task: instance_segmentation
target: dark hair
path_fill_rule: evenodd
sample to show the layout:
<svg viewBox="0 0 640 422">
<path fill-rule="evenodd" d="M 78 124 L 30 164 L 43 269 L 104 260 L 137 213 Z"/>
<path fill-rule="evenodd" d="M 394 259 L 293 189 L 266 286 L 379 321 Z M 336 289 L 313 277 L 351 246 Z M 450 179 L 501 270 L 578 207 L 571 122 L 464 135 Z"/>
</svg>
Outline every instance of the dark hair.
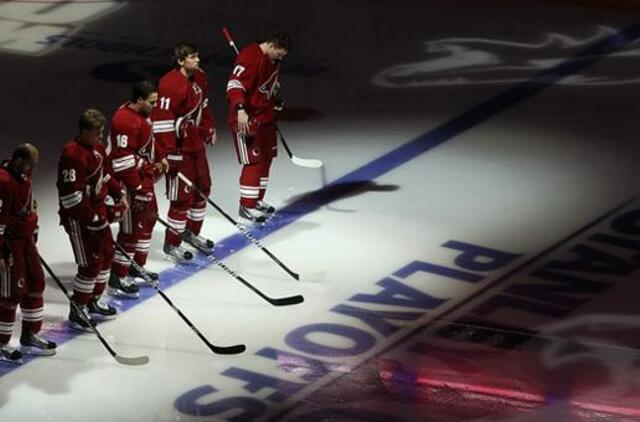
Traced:
<svg viewBox="0 0 640 422">
<path fill-rule="evenodd" d="M 272 43 L 275 47 L 285 49 L 288 53 L 292 52 L 293 45 L 292 44 L 292 39 L 291 35 L 287 32 L 271 32 L 262 42 Z"/>
<path fill-rule="evenodd" d="M 78 121 L 78 125 L 79 131 L 100 129 L 104 127 L 105 123 L 105 118 L 103 114 L 99 111 L 95 109 L 88 109 L 80 115 Z"/>
<path fill-rule="evenodd" d="M 185 60 L 189 55 L 194 54 L 199 52 L 195 45 L 187 43 L 177 43 L 173 48 L 173 61 L 174 65 L 179 66 L 178 60 Z"/>
<path fill-rule="evenodd" d="M 157 86 L 153 83 L 149 81 L 142 81 L 133 85 L 131 92 L 130 100 L 133 104 L 138 101 L 138 99 L 146 100 L 151 94 L 158 92 Z"/>
</svg>

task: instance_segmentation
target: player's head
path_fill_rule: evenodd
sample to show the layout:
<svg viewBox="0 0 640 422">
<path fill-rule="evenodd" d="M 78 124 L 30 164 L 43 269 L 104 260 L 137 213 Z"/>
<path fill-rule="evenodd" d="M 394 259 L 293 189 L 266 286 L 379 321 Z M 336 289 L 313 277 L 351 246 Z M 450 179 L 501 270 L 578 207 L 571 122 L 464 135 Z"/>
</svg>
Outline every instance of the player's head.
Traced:
<svg viewBox="0 0 640 422">
<path fill-rule="evenodd" d="M 283 59 L 286 55 L 292 51 L 292 38 L 290 34 L 286 32 L 271 32 L 262 42 L 267 46 L 266 53 L 272 61 L 278 61 Z"/>
<path fill-rule="evenodd" d="M 78 122 L 78 127 L 80 140 L 84 143 L 91 146 L 97 145 L 98 143 L 102 142 L 105 123 L 105 117 L 101 112 L 95 109 L 88 109 L 80 115 Z"/>
<path fill-rule="evenodd" d="M 189 74 L 199 67 L 199 54 L 198 49 L 194 45 L 187 43 L 177 43 L 173 48 L 173 57 L 174 65 L 179 69 L 184 69 L 187 74 Z"/>
<path fill-rule="evenodd" d="M 158 99 L 158 89 L 154 83 L 147 81 L 141 81 L 132 86 L 130 101 L 139 113 L 145 116 L 149 116 L 156 104 Z"/>
<path fill-rule="evenodd" d="M 19 174 L 30 174 L 35 166 L 37 165 L 39 157 L 39 153 L 36 147 L 30 143 L 22 143 L 17 145 L 12 154 L 11 161 L 11 166 L 14 171 Z"/>
</svg>

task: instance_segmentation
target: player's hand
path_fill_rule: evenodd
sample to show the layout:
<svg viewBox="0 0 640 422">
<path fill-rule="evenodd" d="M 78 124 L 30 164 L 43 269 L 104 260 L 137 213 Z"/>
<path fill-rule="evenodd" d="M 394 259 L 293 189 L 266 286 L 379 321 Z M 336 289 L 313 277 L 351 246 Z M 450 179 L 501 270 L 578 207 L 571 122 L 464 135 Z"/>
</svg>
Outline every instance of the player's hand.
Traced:
<svg viewBox="0 0 640 422">
<path fill-rule="evenodd" d="M 210 145 L 215 145 L 217 138 L 216 128 L 201 128 L 201 135 L 203 140 L 205 144 Z"/>
<path fill-rule="evenodd" d="M 238 124 L 237 132 L 241 135 L 245 135 L 249 133 L 249 116 L 247 112 L 245 110 L 241 109 L 242 110 L 238 110 L 237 116 Z"/>
<path fill-rule="evenodd" d="M 284 101 L 282 98 L 278 97 L 276 97 L 275 101 L 274 108 L 273 108 L 276 113 L 281 113 L 284 109 Z"/>
<path fill-rule="evenodd" d="M 5 272 L 7 269 L 6 263 L 4 258 L 0 258 L 0 272 Z"/>
<path fill-rule="evenodd" d="M 157 162 L 153 164 L 153 169 L 155 176 L 159 176 L 166 173 L 169 169 L 169 165 L 165 158 L 161 161 Z"/>
</svg>

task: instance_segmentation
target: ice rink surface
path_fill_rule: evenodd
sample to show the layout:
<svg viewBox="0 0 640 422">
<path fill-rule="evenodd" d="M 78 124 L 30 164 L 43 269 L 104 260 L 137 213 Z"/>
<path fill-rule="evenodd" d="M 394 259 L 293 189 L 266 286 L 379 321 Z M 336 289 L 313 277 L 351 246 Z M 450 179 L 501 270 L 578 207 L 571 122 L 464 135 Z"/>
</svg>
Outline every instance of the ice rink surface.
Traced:
<svg viewBox="0 0 640 422">
<path fill-rule="evenodd" d="M 148 268 L 161 272 L 160 287 L 210 341 L 218 345 L 246 344 L 247 352 L 236 356 L 214 355 L 151 287 L 137 301 L 112 300 L 122 313 L 98 328 L 121 356 L 150 356 L 149 365 L 133 367 L 116 364 L 92 334 L 77 335 L 67 328 L 68 302 L 52 280 L 47 280 L 44 333 L 60 343 L 56 357 L 31 359 L 19 368 L 0 363 L 0 421 L 204 421 L 215 420 L 352 421 L 441 421 L 640 420 L 640 317 L 637 304 L 640 260 L 640 135 L 637 124 L 640 72 L 640 29 L 637 9 L 618 10 L 538 1 L 262 1 L 188 1 L 0 1 L 0 85 L 2 93 L 1 155 L 7 156 L 18 141 L 31 140 L 42 150 L 35 183 L 41 224 L 39 251 L 68 287 L 75 273 L 71 247 L 58 221 L 55 170 L 61 145 L 74 136 L 77 114 L 91 106 L 109 115 L 127 98 L 131 84 L 142 79 L 157 80 L 168 68 L 168 46 L 185 39 L 198 45 L 212 88 L 212 102 L 218 122 L 218 143 L 207 151 L 214 182 L 212 199 L 235 218 L 239 171 L 226 122 L 225 86 L 233 58 L 219 31 L 227 25 L 241 46 L 273 28 L 286 28 L 294 36 L 294 51 L 287 57 L 282 79 L 286 110 L 279 125 L 297 156 L 323 160 L 323 170 L 295 167 L 282 150 L 274 165 L 267 198 L 279 212 L 253 235 L 301 277 L 296 282 L 210 207 L 202 232 L 217 242 L 215 256 L 271 298 L 303 294 L 303 304 L 275 308 L 200 254 L 192 266 L 174 266 L 162 258 L 163 227 L 157 225 Z M 162 181 L 156 187 L 163 216 L 167 208 Z"/>
</svg>

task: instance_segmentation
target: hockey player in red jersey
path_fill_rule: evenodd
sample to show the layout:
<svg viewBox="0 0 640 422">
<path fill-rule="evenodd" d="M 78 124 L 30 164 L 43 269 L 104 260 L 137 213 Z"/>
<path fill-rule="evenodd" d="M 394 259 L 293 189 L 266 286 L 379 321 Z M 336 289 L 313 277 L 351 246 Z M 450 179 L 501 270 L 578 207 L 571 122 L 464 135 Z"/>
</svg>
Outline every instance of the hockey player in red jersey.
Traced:
<svg viewBox="0 0 640 422">
<path fill-rule="evenodd" d="M 276 210 L 264 201 L 269 178 L 270 167 L 273 159 L 277 154 L 276 113 L 282 105 L 277 96 L 279 85 L 279 72 L 280 62 L 292 48 L 292 42 L 289 33 L 275 32 L 263 41 L 246 46 L 239 54 L 227 85 L 227 96 L 229 103 L 229 111 L 228 122 L 230 126 L 238 159 L 243 166 L 240 179 L 240 201 L 239 214 L 241 218 L 256 223 L 263 222 Z"/>
<path fill-rule="evenodd" d="M 123 286 L 130 286 L 129 282 L 121 282 L 125 278 L 140 280 L 141 274 L 130 263 L 131 258 L 141 267 L 145 266 L 158 210 L 154 189 L 154 183 L 167 170 L 166 162 L 156 161 L 155 144 L 150 116 L 158 98 L 157 88 L 152 82 L 144 81 L 133 85 L 130 100 L 118 108 L 112 118 L 107 150 L 115 178 L 121 182 L 127 193 L 129 208 L 125 213 L 120 224 L 117 241 L 128 254 L 129 259 L 116 249 L 111 278 L 117 277 Z M 110 285 L 110 294 L 131 297 L 128 291 Z M 158 273 L 144 271 L 154 280 L 158 279 Z"/>
<path fill-rule="evenodd" d="M 78 315 L 78 308 L 86 310 L 94 319 L 110 319 L 116 317 L 116 309 L 102 303 L 100 299 L 110 275 L 114 252 L 113 242 L 105 203 L 108 195 L 114 200 L 113 214 L 118 218 L 129 208 L 121 186 L 111 175 L 109 171 L 104 144 L 102 144 L 105 120 L 103 115 L 95 109 L 87 109 L 80 117 L 78 122 L 79 134 L 64 146 L 58 164 L 57 184 L 59 199 L 59 211 L 61 222 L 70 239 L 78 269 L 73 284 L 73 300 L 78 306 L 71 306 L 69 321 L 72 328 L 87 331 L 92 330 L 85 319 Z"/>
<path fill-rule="evenodd" d="M 208 104 L 209 90 L 206 74 L 199 68 L 198 50 L 193 45 L 182 43 L 175 46 L 173 50 L 175 68 L 163 76 L 159 83 L 158 102 L 152 113 L 153 128 L 159 158 L 167 160 L 169 167 L 167 178 L 167 194 L 170 204 L 167 220 L 171 227 L 187 239 L 201 248 L 212 249 L 214 245 L 212 241 L 201 236 L 200 232 L 206 212 L 206 200 L 183 182 L 177 175 L 179 171 L 193 182 L 205 195 L 209 196 L 211 189 L 211 181 L 206 153 L 205 144 L 213 145 L 216 140 L 215 120 Z M 181 247 L 182 236 L 168 229 L 165 235 L 164 252 L 168 258 L 181 262 L 192 258 L 192 254 Z"/>
<path fill-rule="evenodd" d="M 32 171 L 38 160 L 38 151 L 33 145 L 25 143 L 17 146 L 10 159 L 3 162 L 0 166 L 0 250 L 2 254 L 0 258 L 0 360 L 15 363 L 22 363 L 22 353 L 34 355 L 55 355 L 56 344 L 38 335 L 41 330 L 44 312 L 43 294 L 45 283 L 42 267 L 38 259 L 36 240 L 38 219 L 35 200 L 32 195 Z M 9 341 L 12 335 L 18 305 L 20 305 L 22 316 L 22 331 L 20 339 L 21 349 L 17 350 L 10 348 Z"/>
</svg>

